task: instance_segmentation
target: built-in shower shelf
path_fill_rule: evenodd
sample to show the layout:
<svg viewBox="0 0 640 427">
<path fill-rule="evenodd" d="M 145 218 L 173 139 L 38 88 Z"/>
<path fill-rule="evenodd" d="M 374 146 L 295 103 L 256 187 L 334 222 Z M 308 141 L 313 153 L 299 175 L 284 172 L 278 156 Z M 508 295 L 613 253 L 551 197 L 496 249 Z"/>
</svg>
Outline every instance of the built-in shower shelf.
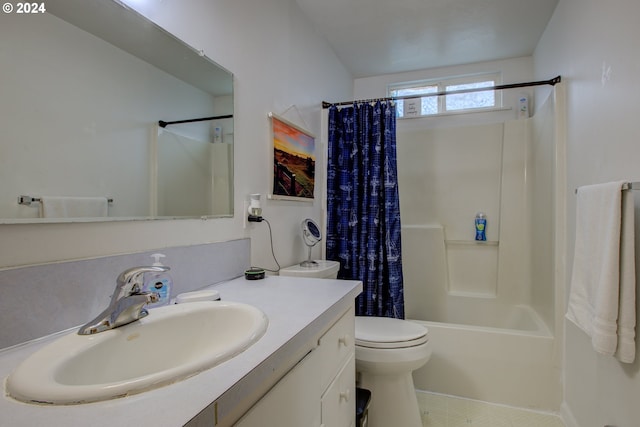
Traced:
<svg viewBox="0 0 640 427">
<path fill-rule="evenodd" d="M 448 280 L 448 295 L 481 297 L 485 298 L 495 297 L 497 293 L 498 263 L 499 242 L 492 240 L 486 241 L 464 240 L 445 240 L 446 246 L 446 260 Z"/>
<path fill-rule="evenodd" d="M 499 245 L 499 241 L 486 241 L 466 240 L 445 240 L 446 245 L 462 245 L 493 246 L 497 246 Z"/>
</svg>

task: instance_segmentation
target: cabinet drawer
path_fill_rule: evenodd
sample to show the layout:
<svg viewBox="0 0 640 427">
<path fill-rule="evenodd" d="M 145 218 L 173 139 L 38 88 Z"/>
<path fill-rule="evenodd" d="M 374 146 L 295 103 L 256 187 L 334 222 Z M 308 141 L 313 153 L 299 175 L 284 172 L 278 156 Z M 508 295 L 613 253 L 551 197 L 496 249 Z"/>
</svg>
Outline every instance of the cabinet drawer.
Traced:
<svg viewBox="0 0 640 427">
<path fill-rule="evenodd" d="M 355 415 L 355 403 L 356 399 L 355 386 L 355 358 L 352 354 L 346 364 L 324 394 L 321 401 L 321 407 L 322 425 L 328 427 L 349 427 L 354 423 Z"/>
<path fill-rule="evenodd" d="M 354 309 L 351 308 L 335 323 L 333 327 L 329 330 L 320 338 L 318 349 L 318 358 L 321 362 L 321 391 L 324 392 L 350 355 L 354 354 L 354 342 L 355 324 Z"/>
</svg>

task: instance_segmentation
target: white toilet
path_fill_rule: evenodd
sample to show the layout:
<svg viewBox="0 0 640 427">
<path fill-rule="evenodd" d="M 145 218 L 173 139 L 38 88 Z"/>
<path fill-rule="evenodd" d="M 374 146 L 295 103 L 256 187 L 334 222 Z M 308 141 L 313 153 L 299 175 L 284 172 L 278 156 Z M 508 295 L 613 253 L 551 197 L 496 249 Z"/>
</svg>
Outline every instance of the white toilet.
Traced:
<svg viewBox="0 0 640 427">
<path fill-rule="evenodd" d="M 368 412 L 368 427 L 423 427 L 412 377 L 412 371 L 425 365 L 431 356 L 431 346 L 428 335 L 428 329 L 418 324 L 404 320 L 388 318 L 356 316 L 355 327 L 355 351 L 358 386 L 371 391 L 371 401 Z M 281 276 L 310 277 L 333 279 L 337 278 L 339 262 L 318 260 L 318 265 L 311 267 L 296 265 L 279 270 Z"/>
</svg>

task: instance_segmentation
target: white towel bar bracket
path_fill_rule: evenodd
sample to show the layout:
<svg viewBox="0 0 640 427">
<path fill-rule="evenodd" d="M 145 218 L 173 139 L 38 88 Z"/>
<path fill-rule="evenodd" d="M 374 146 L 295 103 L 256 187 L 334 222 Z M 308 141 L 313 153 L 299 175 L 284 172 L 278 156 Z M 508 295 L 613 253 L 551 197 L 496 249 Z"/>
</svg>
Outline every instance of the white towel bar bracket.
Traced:
<svg viewBox="0 0 640 427">
<path fill-rule="evenodd" d="M 623 184 L 622 189 L 623 190 L 640 190 L 640 182 L 631 182 Z M 576 195 L 578 190 L 577 187 L 574 191 L 575 194 L 576 192 Z"/>
</svg>

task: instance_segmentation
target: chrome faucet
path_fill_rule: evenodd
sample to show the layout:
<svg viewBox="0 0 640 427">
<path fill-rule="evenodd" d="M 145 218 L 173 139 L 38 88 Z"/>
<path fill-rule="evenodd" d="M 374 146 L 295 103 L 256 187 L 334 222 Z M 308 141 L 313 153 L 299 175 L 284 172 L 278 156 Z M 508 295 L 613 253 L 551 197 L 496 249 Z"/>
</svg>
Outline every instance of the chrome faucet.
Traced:
<svg viewBox="0 0 640 427">
<path fill-rule="evenodd" d="M 108 307 L 94 319 L 80 328 L 78 332 L 79 335 L 88 335 L 97 333 L 122 326 L 142 318 L 148 315 L 148 311 L 144 307 L 144 305 L 158 301 L 159 295 L 154 292 L 142 292 L 143 280 L 144 273 L 149 272 L 163 272 L 170 269 L 165 266 L 144 266 L 131 268 L 121 273 L 117 279 L 117 284 Z"/>
</svg>

